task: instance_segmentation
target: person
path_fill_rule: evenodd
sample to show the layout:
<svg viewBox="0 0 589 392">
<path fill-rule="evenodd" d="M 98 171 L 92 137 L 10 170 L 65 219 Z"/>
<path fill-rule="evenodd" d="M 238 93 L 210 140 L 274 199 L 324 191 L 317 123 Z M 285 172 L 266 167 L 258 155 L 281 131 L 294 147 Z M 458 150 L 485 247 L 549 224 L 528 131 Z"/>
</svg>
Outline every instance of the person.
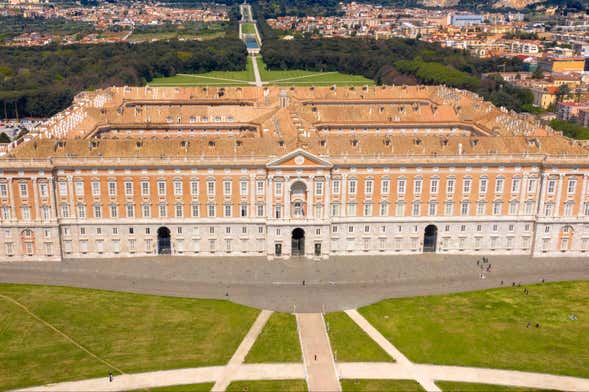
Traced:
<svg viewBox="0 0 589 392">
<path fill-rule="evenodd" d="M 316 362 L 317 358 L 317 354 L 314 355 L 314 359 Z"/>
<path fill-rule="evenodd" d="M 303 286 L 305 286 L 305 280 L 303 280 L 302 283 Z"/>
<path fill-rule="evenodd" d="M 109 380 L 109 382 L 112 382 L 113 380 L 113 375 L 111 371 L 110 370 L 108 374 Z"/>
</svg>

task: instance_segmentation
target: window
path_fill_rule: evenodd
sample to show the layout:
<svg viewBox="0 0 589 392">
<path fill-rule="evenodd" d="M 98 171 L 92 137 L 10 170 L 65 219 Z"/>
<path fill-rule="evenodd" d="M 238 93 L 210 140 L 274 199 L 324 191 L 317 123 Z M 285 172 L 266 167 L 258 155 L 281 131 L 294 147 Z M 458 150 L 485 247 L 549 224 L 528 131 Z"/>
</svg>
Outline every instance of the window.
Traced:
<svg viewBox="0 0 589 392">
<path fill-rule="evenodd" d="M 213 179 L 207 181 L 207 192 L 208 196 L 214 196 L 215 194 L 215 180 L 211 180 Z"/>
<path fill-rule="evenodd" d="M 398 193 L 401 194 L 405 194 L 406 190 L 406 180 L 404 179 L 399 179 L 397 182 Z"/>
<path fill-rule="evenodd" d="M 414 202 L 412 205 L 412 216 L 419 216 L 420 214 L 420 203 L 418 202 Z"/>
<path fill-rule="evenodd" d="M 317 204 L 313 207 L 315 208 L 314 216 L 318 218 L 321 218 L 323 215 L 323 208 L 322 204 Z"/>
<path fill-rule="evenodd" d="M 511 200 L 509 204 L 509 215 L 517 215 L 518 206 L 518 202 L 514 200 Z"/>
<path fill-rule="evenodd" d="M 95 204 L 93 207 L 93 212 L 94 218 L 98 219 L 102 218 L 102 209 L 100 204 Z"/>
<path fill-rule="evenodd" d="M 76 196 L 84 196 L 84 185 L 82 181 L 80 180 L 76 180 L 75 183 L 75 192 Z M 21 191 L 21 196 L 26 197 L 26 195 L 23 196 Z M 25 186 L 26 188 L 26 184 L 24 184 Z M 23 185 L 22 183 L 21 186 Z"/>
<path fill-rule="evenodd" d="M 241 203 L 240 206 L 240 217 L 247 217 L 248 213 L 248 205 L 245 203 Z"/>
<path fill-rule="evenodd" d="M 589 202 L 585 202 L 584 205 L 584 214 L 585 216 L 589 216 Z"/>
<path fill-rule="evenodd" d="M 504 178 L 500 177 L 499 176 L 496 180 L 495 185 L 495 193 L 503 193 L 504 189 Z"/>
<path fill-rule="evenodd" d="M 192 204 L 191 207 L 191 213 L 192 217 L 199 217 L 200 213 L 199 208 L 199 204 Z"/>
<path fill-rule="evenodd" d="M 323 195 L 324 183 L 321 181 L 317 181 L 319 182 L 315 182 L 315 195 L 317 196 L 321 196 Z"/>
<path fill-rule="evenodd" d="M 332 185 L 332 193 L 334 194 L 338 194 L 340 193 L 340 189 L 341 185 L 340 184 L 340 180 L 333 180 Z"/>
<path fill-rule="evenodd" d="M 395 215 L 398 217 L 400 217 L 404 216 L 405 212 L 405 203 L 401 202 L 397 202 L 396 205 L 395 211 Z"/>
<path fill-rule="evenodd" d="M 576 187 L 576 179 L 569 179 L 568 181 L 567 188 L 567 192 L 568 194 L 572 194 L 575 193 Z"/>
<path fill-rule="evenodd" d="M 275 195 L 277 196 L 281 196 L 282 194 L 282 182 L 278 181 L 276 182 L 275 183 Z"/>
<path fill-rule="evenodd" d="M 544 215 L 547 216 L 551 216 L 552 212 L 552 203 L 550 202 L 546 202 L 544 206 Z"/>
<path fill-rule="evenodd" d="M 387 179 L 383 179 L 381 182 L 381 193 L 384 194 L 388 194 L 390 190 L 390 181 Z"/>
<path fill-rule="evenodd" d="M 181 218 L 183 217 L 184 207 L 183 209 L 183 204 L 179 203 L 177 203 L 175 207 L 175 214 L 176 218 Z"/>
<path fill-rule="evenodd" d="M 430 187 L 430 191 L 432 194 L 436 194 L 438 193 L 439 183 L 439 179 L 435 178 L 431 180 Z"/>
<path fill-rule="evenodd" d="M 183 184 L 181 180 L 175 180 L 174 183 L 174 196 L 182 196 L 183 194 Z"/>
<path fill-rule="evenodd" d="M 27 206 L 23 206 L 22 208 L 21 206 L 21 211 L 22 219 L 27 221 L 31 219 L 30 209 L 31 208 Z"/>
<path fill-rule="evenodd" d="M 477 214 L 478 216 L 482 216 L 485 215 L 486 208 L 486 204 L 484 201 L 480 201 L 478 202 L 477 203 Z"/>
<path fill-rule="evenodd" d="M 370 203 L 365 203 L 364 206 L 363 212 L 363 216 L 372 216 L 372 204 Z"/>
<path fill-rule="evenodd" d="M 43 221 L 47 221 L 50 220 L 51 216 L 51 210 L 49 206 L 42 206 L 41 210 L 42 218 Z"/>
<path fill-rule="evenodd" d="M 465 178 L 463 182 L 463 193 L 470 193 L 471 189 L 472 181 L 470 178 Z"/>
<path fill-rule="evenodd" d="M 535 212 L 533 212 L 534 206 L 534 201 L 526 201 L 525 204 L 525 215 L 531 215 Z"/>
<path fill-rule="evenodd" d="M 208 217 L 215 217 L 216 213 L 216 208 L 214 203 L 209 203 L 207 208 L 208 212 Z"/>
<path fill-rule="evenodd" d="M 135 216 L 135 205 L 132 203 L 127 203 L 126 206 L 126 212 L 127 218 L 134 218 Z"/>
<path fill-rule="evenodd" d="M 100 182 L 98 181 L 92 181 L 91 184 L 91 189 L 92 195 L 96 197 L 99 196 L 100 196 Z"/>
<path fill-rule="evenodd" d="M 445 205 L 444 212 L 445 216 L 452 216 L 453 214 L 453 209 L 454 203 L 452 202 L 446 202 Z"/>
<path fill-rule="evenodd" d="M 380 204 L 380 208 L 379 215 L 382 216 L 388 216 L 388 203 L 386 202 L 381 202 Z"/>
<path fill-rule="evenodd" d="M 5 198 L 9 197 L 8 196 L 8 187 L 6 183 L 0 183 L 0 197 Z"/>
<path fill-rule="evenodd" d="M 569 217 L 573 215 L 574 202 L 570 201 L 565 203 L 564 216 L 565 216 Z"/>
<path fill-rule="evenodd" d="M 357 188 L 357 180 L 353 179 L 351 179 L 350 178 L 348 186 L 349 184 L 348 190 L 349 194 L 356 194 Z"/>
<path fill-rule="evenodd" d="M 502 209 L 502 202 L 500 201 L 495 201 L 493 204 L 493 215 L 501 215 Z"/>
<path fill-rule="evenodd" d="M 61 204 L 61 217 L 64 218 L 69 218 L 69 205 L 64 203 L 65 204 Z"/>
<path fill-rule="evenodd" d="M 60 196 L 64 197 L 67 196 L 68 193 L 67 188 L 67 183 L 64 181 L 59 181 L 59 192 Z"/>
<path fill-rule="evenodd" d="M 447 193 L 449 194 L 453 194 L 455 190 L 455 179 L 453 178 L 449 178 L 447 181 Z"/>
<path fill-rule="evenodd" d="M 469 213 L 469 202 L 465 201 L 466 202 L 461 202 L 461 215 L 463 216 L 467 216 Z"/>
<path fill-rule="evenodd" d="M 159 216 L 160 218 L 164 218 L 167 217 L 167 205 L 164 203 L 160 203 L 158 207 L 159 212 Z"/>
<path fill-rule="evenodd" d="M 280 219 L 282 215 L 281 212 L 282 210 L 281 205 L 275 205 L 275 217 L 276 219 Z"/>
<path fill-rule="evenodd" d="M 349 203 L 348 206 L 347 216 L 353 217 L 356 216 L 356 204 L 354 203 Z"/>
<path fill-rule="evenodd" d="M 80 203 L 77 207 L 77 212 L 79 220 L 80 219 L 85 219 L 86 217 L 86 209 L 85 205 L 81 204 Z"/>
<path fill-rule="evenodd" d="M 479 181 L 479 192 L 483 194 L 487 193 L 488 187 L 488 180 L 486 177 L 482 177 Z"/>
<path fill-rule="evenodd" d="M 224 207 L 224 216 L 227 217 L 231 217 L 232 215 L 232 205 L 230 204 L 225 204 Z"/>
<path fill-rule="evenodd" d="M 199 194 L 199 182 L 196 180 L 191 180 L 190 184 L 191 194 L 193 196 L 195 196 Z"/>
<path fill-rule="evenodd" d="M 227 180 L 223 181 L 223 190 L 224 196 L 230 196 L 232 193 L 232 184 L 231 180 Z"/>
<path fill-rule="evenodd" d="M 340 216 L 341 210 L 340 204 L 336 203 L 332 204 L 331 205 L 331 216 L 334 217 L 338 217 Z"/>
<path fill-rule="evenodd" d="M 423 182 L 422 179 L 418 178 L 417 177 L 414 181 L 414 193 L 417 194 L 421 194 L 422 190 L 422 186 Z"/>
<path fill-rule="evenodd" d="M 133 183 L 130 181 L 126 181 L 124 182 L 125 196 L 132 196 L 133 194 Z"/>
<path fill-rule="evenodd" d="M 248 184 L 247 180 L 241 180 L 240 183 L 240 195 L 243 196 L 247 196 L 248 194 Z"/>
<path fill-rule="evenodd" d="M 429 203 L 428 214 L 429 216 L 433 216 L 437 215 L 437 203 L 435 202 L 431 202 Z"/>
<path fill-rule="evenodd" d="M 258 217 L 263 217 L 264 215 L 264 205 L 260 203 L 261 204 L 258 204 L 256 208 L 256 212 Z"/>
<path fill-rule="evenodd" d="M 149 181 L 145 180 L 143 181 L 141 181 L 141 195 L 144 196 L 149 196 L 150 194 L 150 186 Z"/>
<path fill-rule="evenodd" d="M 536 188 L 536 182 L 537 182 L 536 178 L 529 178 L 528 181 L 528 192 L 535 192 Z"/>
<path fill-rule="evenodd" d="M 369 179 L 365 181 L 365 194 L 370 195 L 373 193 L 373 180 Z"/>
<path fill-rule="evenodd" d="M 143 204 L 142 207 L 142 212 L 143 218 L 150 218 L 151 216 L 151 205 L 149 204 Z"/>
<path fill-rule="evenodd" d="M 514 193 L 519 193 L 520 189 L 520 186 L 521 182 L 520 178 L 513 178 L 512 181 L 511 192 Z"/>
<path fill-rule="evenodd" d="M 551 179 L 548 182 L 547 189 L 547 193 L 550 194 L 554 194 L 555 191 L 556 181 L 557 180 Z"/>
<path fill-rule="evenodd" d="M 262 180 L 257 180 L 256 183 L 256 194 L 259 195 L 263 195 L 264 193 L 264 181 Z"/>
<path fill-rule="evenodd" d="M 115 197 L 117 194 L 117 190 L 116 181 L 112 180 L 109 180 L 108 183 L 108 195 L 111 197 Z"/>
<path fill-rule="evenodd" d="M 48 197 L 49 193 L 48 192 L 48 185 L 46 182 L 42 182 L 40 183 L 39 184 L 39 193 L 41 197 Z"/>
</svg>

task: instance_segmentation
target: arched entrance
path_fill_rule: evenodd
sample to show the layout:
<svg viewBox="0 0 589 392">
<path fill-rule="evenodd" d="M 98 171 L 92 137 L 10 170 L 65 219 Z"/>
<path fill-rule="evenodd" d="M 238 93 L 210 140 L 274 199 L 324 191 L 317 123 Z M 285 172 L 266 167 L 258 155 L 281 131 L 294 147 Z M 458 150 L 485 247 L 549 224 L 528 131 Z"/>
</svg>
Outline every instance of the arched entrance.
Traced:
<svg viewBox="0 0 589 392">
<path fill-rule="evenodd" d="M 293 256 L 303 256 L 305 252 L 305 234 L 304 230 L 300 228 L 297 228 L 292 231 L 291 254 Z"/>
<path fill-rule="evenodd" d="M 171 234 L 170 230 L 166 227 L 160 227 L 157 231 L 157 238 L 158 254 L 162 255 L 163 254 L 171 254 Z"/>
<path fill-rule="evenodd" d="M 423 248 L 423 252 L 434 252 L 436 251 L 437 239 L 437 227 L 434 225 L 429 225 L 425 228 L 424 235 Z"/>
</svg>

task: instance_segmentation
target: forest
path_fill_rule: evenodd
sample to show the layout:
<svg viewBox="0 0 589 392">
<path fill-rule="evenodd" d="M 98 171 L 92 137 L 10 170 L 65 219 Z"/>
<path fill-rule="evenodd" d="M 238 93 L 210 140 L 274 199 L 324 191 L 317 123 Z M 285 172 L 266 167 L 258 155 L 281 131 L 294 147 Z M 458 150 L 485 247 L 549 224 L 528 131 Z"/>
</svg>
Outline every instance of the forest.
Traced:
<svg viewBox="0 0 589 392">
<path fill-rule="evenodd" d="M 262 49 L 263 58 L 269 69 L 301 69 L 313 71 L 336 71 L 344 73 L 357 74 L 373 79 L 379 84 L 442 84 L 474 91 L 497 105 L 520 111 L 529 106 L 533 100 L 531 92 L 508 85 L 501 78 L 490 77 L 482 78 L 483 74 L 500 70 L 513 71 L 522 70 L 523 65 L 520 60 L 499 58 L 489 59 L 479 59 L 459 50 L 444 48 L 438 45 L 416 40 L 398 39 L 380 40 L 332 38 L 328 39 L 298 39 L 291 42 L 277 39 L 265 39 Z"/>
<path fill-rule="evenodd" d="M 231 71 L 244 69 L 247 54 L 243 43 L 237 39 L 220 38 L 203 41 L 179 41 L 175 40 L 136 44 L 119 43 L 113 44 L 30 47 L 0 47 L 0 109 L 3 115 L 9 117 L 45 117 L 51 115 L 68 106 L 77 92 L 115 85 L 142 85 L 150 81 L 155 77 L 170 76 L 180 73 L 196 73 L 217 70 Z"/>
</svg>

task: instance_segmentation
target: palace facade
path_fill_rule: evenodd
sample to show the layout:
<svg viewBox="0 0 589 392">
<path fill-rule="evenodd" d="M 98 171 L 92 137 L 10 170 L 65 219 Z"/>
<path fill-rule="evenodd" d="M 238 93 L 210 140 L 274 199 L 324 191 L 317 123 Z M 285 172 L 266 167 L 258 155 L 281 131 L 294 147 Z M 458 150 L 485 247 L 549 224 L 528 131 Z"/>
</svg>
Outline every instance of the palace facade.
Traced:
<svg viewBox="0 0 589 392">
<path fill-rule="evenodd" d="M 0 260 L 62 260 L 72 258 L 120 257 L 164 254 L 183 255 L 263 255 L 271 259 L 298 256 L 325 258 L 334 255 L 418 254 L 426 251 L 447 254 L 514 254 L 540 256 L 580 256 L 589 252 L 589 144 L 572 140 L 526 117 L 497 108 L 472 93 L 440 86 L 332 87 L 246 87 L 142 88 L 118 87 L 79 94 L 71 107 L 55 116 L 20 141 L 0 148 Z"/>
</svg>

